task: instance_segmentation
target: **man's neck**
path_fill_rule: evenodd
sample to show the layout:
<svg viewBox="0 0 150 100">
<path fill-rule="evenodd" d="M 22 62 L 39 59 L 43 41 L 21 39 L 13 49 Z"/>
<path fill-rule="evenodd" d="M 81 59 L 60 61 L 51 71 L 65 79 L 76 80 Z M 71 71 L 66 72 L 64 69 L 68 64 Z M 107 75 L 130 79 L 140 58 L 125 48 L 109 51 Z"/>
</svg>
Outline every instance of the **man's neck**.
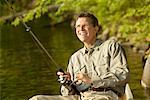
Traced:
<svg viewBox="0 0 150 100">
<path fill-rule="evenodd" d="M 95 39 L 92 41 L 88 42 L 84 42 L 84 46 L 88 49 L 88 48 L 92 48 L 94 44 L 96 41 L 96 39 Z"/>
</svg>

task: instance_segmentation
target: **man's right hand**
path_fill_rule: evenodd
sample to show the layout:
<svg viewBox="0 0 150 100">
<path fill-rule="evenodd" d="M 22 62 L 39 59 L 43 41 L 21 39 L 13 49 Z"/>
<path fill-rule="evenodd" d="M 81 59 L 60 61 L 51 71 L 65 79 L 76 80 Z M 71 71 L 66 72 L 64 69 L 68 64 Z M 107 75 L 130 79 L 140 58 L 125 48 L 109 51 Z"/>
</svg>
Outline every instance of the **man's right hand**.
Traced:
<svg viewBox="0 0 150 100">
<path fill-rule="evenodd" d="M 69 72 L 62 72 L 58 71 L 57 74 L 58 76 L 62 76 L 66 78 L 66 79 L 70 81 L 71 80 L 71 76 Z"/>
</svg>

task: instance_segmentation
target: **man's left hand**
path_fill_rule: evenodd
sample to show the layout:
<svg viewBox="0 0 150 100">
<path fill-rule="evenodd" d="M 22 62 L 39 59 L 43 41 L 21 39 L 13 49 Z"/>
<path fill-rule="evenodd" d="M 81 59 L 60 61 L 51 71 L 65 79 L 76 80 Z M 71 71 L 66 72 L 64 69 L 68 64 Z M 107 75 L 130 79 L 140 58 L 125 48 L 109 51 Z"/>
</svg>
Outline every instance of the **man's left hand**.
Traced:
<svg viewBox="0 0 150 100">
<path fill-rule="evenodd" d="M 91 78 L 86 74 L 84 73 L 77 73 L 76 77 L 78 81 L 79 80 L 80 80 L 84 82 L 90 84 L 88 83 L 92 83 L 92 82 Z"/>
</svg>

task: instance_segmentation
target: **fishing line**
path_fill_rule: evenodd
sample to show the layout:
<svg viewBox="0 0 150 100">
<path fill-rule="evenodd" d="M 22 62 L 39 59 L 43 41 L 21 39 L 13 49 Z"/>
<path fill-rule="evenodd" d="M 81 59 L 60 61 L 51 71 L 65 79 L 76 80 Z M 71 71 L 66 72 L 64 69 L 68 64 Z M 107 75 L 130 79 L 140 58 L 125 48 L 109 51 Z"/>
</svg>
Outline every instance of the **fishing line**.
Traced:
<svg viewBox="0 0 150 100">
<path fill-rule="evenodd" d="M 24 22 L 23 22 L 22 18 L 24 17 L 18 16 L 21 21 L 21 22 L 26 29 L 27 32 L 29 32 L 35 42 L 40 49 L 41 47 L 40 51 L 42 48 L 42 50 L 53 63 L 56 67 L 58 70 L 59 68 L 58 69 L 59 64 L 57 63 L 56 62 L 46 49 L 37 37 L 33 32 L 31 29 L 31 27 L 30 27 Z M 13 13 L 13 16 L 16 12 L 9 2 L 6 0 L 4 1 L 6 2 Z"/>
</svg>

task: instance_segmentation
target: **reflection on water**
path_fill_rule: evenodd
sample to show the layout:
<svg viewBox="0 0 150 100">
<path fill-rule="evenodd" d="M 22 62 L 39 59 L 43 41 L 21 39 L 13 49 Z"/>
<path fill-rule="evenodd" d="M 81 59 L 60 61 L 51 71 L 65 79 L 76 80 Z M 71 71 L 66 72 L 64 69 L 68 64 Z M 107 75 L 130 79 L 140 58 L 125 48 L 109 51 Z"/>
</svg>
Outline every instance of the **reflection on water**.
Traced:
<svg viewBox="0 0 150 100">
<path fill-rule="evenodd" d="M 56 74 L 55 76 L 56 67 L 52 62 L 52 61 L 47 58 L 43 52 L 41 52 L 32 39 L 32 38 L 28 33 L 23 30 L 25 30 L 23 26 L 13 27 L 12 27 L 8 25 L 4 25 L 2 28 L 1 37 L 0 43 L 1 43 L 0 51 L 1 55 L 0 65 L 1 71 L 0 69 L 1 83 L 1 96 L 2 100 L 20 100 L 27 99 L 34 95 L 39 94 L 59 94 L 59 83 L 58 85 Z M 44 18 L 38 21 L 34 21 L 31 25 L 33 30 L 36 35 L 40 40 L 57 63 L 64 69 L 66 69 L 67 63 L 69 58 L 73 52 L 74 52 L 82 46 L 81 44 L 78 40 L 70 27 L 71 26 L 67 23 L 59 24 L 57 26 L 53 27 L 48 26 L 50 27 L 44 26 L 46 25 L 50 22 L 48 18 Z M 143 94 L 143 89 L 140 84 L 141 74 L 142 76 L 141 55 L 136 53 L 135 52 L 134 54 L 130 48 L 126 48 L 126 51 L 128 59 L 130 69 L 131 73 L 131 80 L 129 84 L 132 90 L 135 99 L 141 99 L 143 100 L 145 98 Z"/>
</svg>

